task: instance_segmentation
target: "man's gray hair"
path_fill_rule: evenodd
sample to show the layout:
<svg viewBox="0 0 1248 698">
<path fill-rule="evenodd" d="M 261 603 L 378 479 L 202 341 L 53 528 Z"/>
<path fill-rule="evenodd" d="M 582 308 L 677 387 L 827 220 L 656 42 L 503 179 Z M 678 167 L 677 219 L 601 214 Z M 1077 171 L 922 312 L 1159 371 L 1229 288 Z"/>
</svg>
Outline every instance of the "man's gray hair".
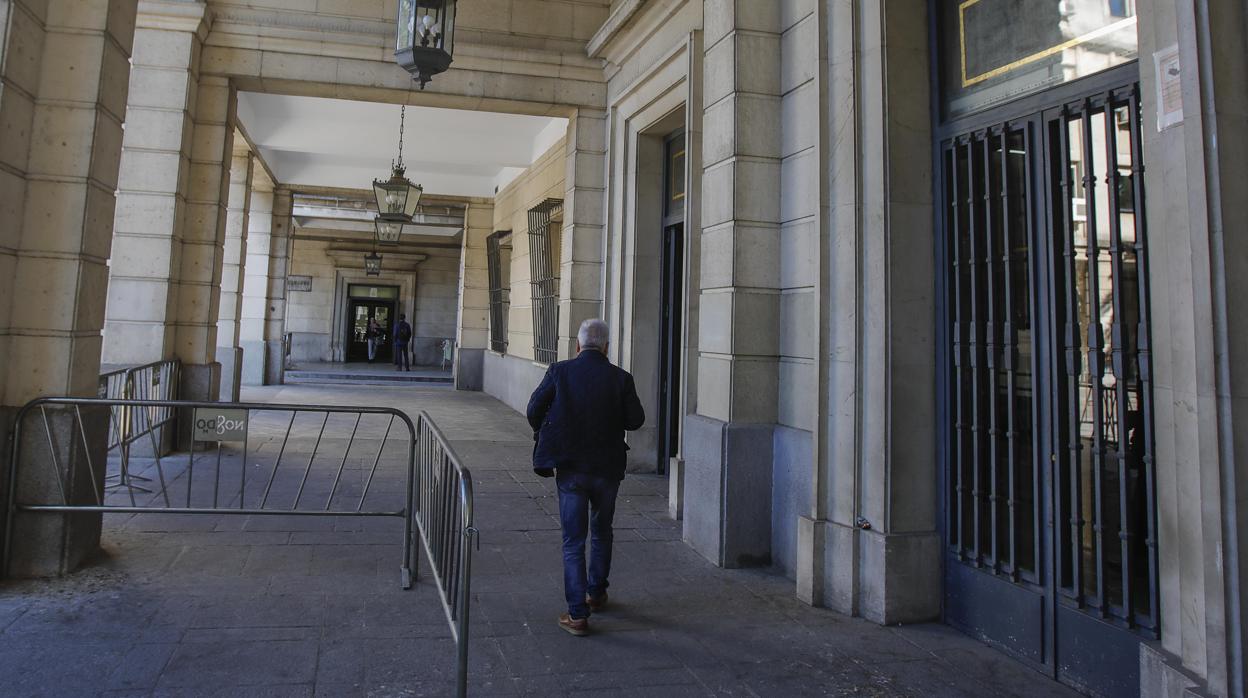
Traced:
<svg viewBox="0 0 1248 698">
<path fill-rule="evenodd" d="M 581 349 L 595 349 L 605 352 L 609 339 L 609 329 L 606 323 L 600 319 L 595 318 L 584 321 L 580 326 L 577 336 Z"/>
</svg>

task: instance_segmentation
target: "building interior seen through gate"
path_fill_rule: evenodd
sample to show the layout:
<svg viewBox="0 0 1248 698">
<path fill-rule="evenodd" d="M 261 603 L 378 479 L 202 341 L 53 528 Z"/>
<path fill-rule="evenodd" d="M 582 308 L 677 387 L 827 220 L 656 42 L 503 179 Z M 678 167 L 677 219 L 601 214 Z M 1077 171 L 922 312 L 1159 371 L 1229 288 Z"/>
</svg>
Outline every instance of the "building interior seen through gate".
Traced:
<svg viewBox="0 0 1248 698">
<path fill-rule="evenodd" d="M 550 364 L 574 357 L 580 323 L 599 317 L 611 328 L 610 360 L 633 373 L 648 421 L 628 437 L 630 474 L 657 479 L 682 544 L 719 568 L 769 568 L 799 602 L 887 626 L 938 621 L 1069 687 L 1092 695 L 1245 696 L 1248 508 L 1248 314 L 1231 302 L 1248 290 L 1248 239 L 1235 226 L 1248 218 L 1248 10 L 1242 2 L 1175 0 L 0 0 L 0 434 L 11 435 L 21 407 L 37 397 L 96 397 L 122 369 L 176 361 L 171 397 L 235 404 L 249 387 L 279 386 L 309 369 L 397 381 L 399 318 L 410 324 L 411 381 L 444 381 L 521 411 Z M 22 475 L 22 439 L 0 456 L 0 503 L 7 569 L 15 577 L 74 574 L 99 543 L 99 514 L 33 512 L 23 503 L 88 482 L 110 447 L 85 428 L 48 479 Z M 443 32 L 450 69 L 414 76 L 398 63 L 418 32 Z M 379 187 L 394 174 L 419 185 L 419 200 L 398 223 L 379 216 Z M 193 453 L 197 442 L 185 424 L 153 450 Z M 438 7 L 445 26 L 413 19 Z"/>
</svg>

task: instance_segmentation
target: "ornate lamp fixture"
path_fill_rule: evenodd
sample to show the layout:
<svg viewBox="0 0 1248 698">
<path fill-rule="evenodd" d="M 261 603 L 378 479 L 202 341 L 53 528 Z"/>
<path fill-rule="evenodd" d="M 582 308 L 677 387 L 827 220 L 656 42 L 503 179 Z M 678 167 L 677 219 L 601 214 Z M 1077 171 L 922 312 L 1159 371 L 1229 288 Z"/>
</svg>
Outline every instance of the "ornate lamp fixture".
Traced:
<svg viewBox="0 0 1248 698">
<path fill-rule="evenodd" d="M 405 177 L 405 167 L 402 157 L 405 122 L 405 105 L 401 110 L 398 158 L 392 162 L 392 177 L 388 180 L 373 180 L 373 186 L 380 218 L 387 221 L 410 222 L 418 206 L 423 190 L 422 186 L 414 184 Z"/>
<path fill-rule="evenodd" d="M 379 245 L 392 246 L 397 245 L 399 242 L 405 227 L 405 223 L 401 221 L 388 221 L 379 216 L 375 218 L 375 240 Z"/>
<path fill-rule="evenodd" d="M 397 38 L 395 57 L 398 64 L 410 73 L 423 89 L 433 76 L 447 70 L 452 62 L 454 24 L 456 0 L 399 0 Z"/>
<path fill-rule="evenodd" d="M 366 276 L 379 276 L 381 271 L 382 256 L 373 251 L 364 256 L 364 263 Z"/>
</svg>

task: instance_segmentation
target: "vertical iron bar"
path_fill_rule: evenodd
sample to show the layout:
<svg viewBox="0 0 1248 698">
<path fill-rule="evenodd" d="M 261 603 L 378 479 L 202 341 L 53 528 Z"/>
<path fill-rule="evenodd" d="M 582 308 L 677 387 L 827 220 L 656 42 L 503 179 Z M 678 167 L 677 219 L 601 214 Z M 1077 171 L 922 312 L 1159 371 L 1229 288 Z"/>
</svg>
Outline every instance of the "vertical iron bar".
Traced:
<svg viewBox="0 0 1248 698">
<path fill-rule="evenodd" d="M 994 572 L 1000 572 L 998 518 L 998 491 L 997 472 L 1000 461 L 999 444 L 1001 433 L 998 414 L 997 316 L 999 311 L 996 290 L 995 262 L 993 253 L 992 176 L 993 169 L 991 164 L 993 132 L 990 128 L 984 133 L 983 152 L 982 204 L 983 210 L 983 250 L 984 278 L 986 287 L 985 360 L 987 375 L 988 405 L 988 465 L 989 555 Z"/>
<path fill-rule="evenodd" d="M 1082 361 L 1079 336 L 1078 291 L 1076 283 L 1077 259 L 1074 244 L 1074 173 L 1071 159 L 1069 130 L 1072 120 L 1067 109 L 1063 108 L 1056 122 L 1060 147 L 1061 186 L 1064 257 L 1062 272 L 1065 283 L 1065 302 L 1061 303 L 1065 316 L 1063 339 L 1065 352 L 1066 425 L 1067 450 L 1070 497 L 1068 504 L 1070 548 L 1066 556 L 1071 568 L 1072 591 L 1078 604 L 1083 606 L 1082 563 L 1081 447 L 1079 404 L 1079 379 Z"/>
<path fill-rule="evenodd" d="M 1096 215 L 1096 183 L 1093 132 L 1093 104 L 1090 99 L 1083 101 L 1082 137 L 1082 154 L 1085 164 L 1083 179 L 1086 211 L 1088 282 L 1088 343 L 1093 435 L 1092 461 L 1093 475 L 1093 528 L 1096 551 L 1096 591 L 1099 614 L 1103 617 L 1108 613 L 1105 581 L 1106 563 L 1104 550 L 1103 487 L 1104 451 L 1104 415 L 1103 410 L 1104 340 L 1100 308 L 1100 287 L 1099 242 Z"/>
<path fill-rule="evenodd" d="M 1152 397 L 1149 276 L 1145 257 L 1147 248 L 1147 219 L 1140 212 L 1145 211 L 1144 170 L 1138 84 L 1132 89 L 1129 99 L 1130 138 L 1133 156 L 1132 165 L 1133 202 L 1136 213 L 1133 217 L 1136 229 L 1135 243 L 1139 302 L 1139 314 L 1137 334 L 1137 356 L 1139 379 L 1139 397 L 1142 429 L 1141 446 L 1142 454 L 1141 465 L 1145 473 L 1147 537 L 1149 589 L 1149 621 L 1153 628 L 1159 628 L 1159 582 L 1156 509 L 1156 489 L 1153 432 L 1153 406 Z"/>
<path fill-rule="evenodd" d="M 1035 224 L 1037 217 L 1036 187 L 1033 180 L 1034 170 L 1034 158 L 1039 148 L 1034 129 L 1041 127 L 1033 121 L 1022 131 L 1025 155 L 1022 199 L 1025 205 L 1025 224 L 1022 266 L 1028 297 L 1018 300 L 1027 313 L 1029 327 L 1034 329 L 1029 334 L 1029 359 L 1031 363 L 1027 366 L 1030 382 L 1031 403 L 1027 423 L 1015 426 L 1015 434 L 1020 429 L 1028 429 L 1030 448 L 1025 456 L 1030 466 L 1031 488 L 1032 546 L 1033 574 L 1037 576 L 1041 566 L 1042 508 L 1039 503 L 1043 489 L 1041 482 L 1041 471 L 1037 462 L 1035 432 L 1032 421 L 1035 417 L 1036 373 L 1034 366 L 1036 353 L 1035 346 L 1035 317 L 1031 302 L 1032 289 L 1036 287 L 1034 275 L 1030 273 L 1033 256 L 1032 247 L 1036 238 Z M 1060 529 L 1055 529 L 1053 539 L 1060 548 Z M 1017 328 L 1015 328 L 1015 346 L 1017 346 Z M 1050 238 L 1046 229 L 1046 240 Z"/>
<path fill-rule="evenodd" d="M 1123 617 L 1130 628 L 1134 625 L 1133 610 L 1133 591 L 1131 583 L 1132 560 L 1131 547 L 1132 532 L 1130 515 L 1133 503 L 1128 495 L 1128 469 L 1127 462 L 1129 405 L 1127 391 L 1126 348 L 1125 344 L 1128 334 L 1124 330 L 1124 277 L 1120 203 L 1119 198 L 1120 175 L 1118 171 L 1116 110 L 1111 94 L 1105 105 L 1106 183 L 1108 190 L 1113 317 L 1111 325 L 1111 365 L 1115 379 L 1114 392 L 1117 414 L 1117 431 L 1114 457 L 1117 461 L 1119 513 L 1119 535 Z"/>
<path fill-rule="evenodd" d="M 1009 145 L 1010 131 L 1008 126 L 1002 130 L 1000 139 L 1001 159 L 1000 179 L 1001 183 L 1001 253 L 1000 260 L 1003 270 L 1002 355 L 1006 380 L 1006 471 L 1007 533 L 1008 567 L 1012 581 L 1017 581 L 1019 572 L 1017 549 L 1017 525 L 1018 505 L 1017 482 L 1018 456 L 1016 407 L 1017 391 L 1017 330 L 1014 319 L 1013 276 L 1013 242 L 1011 234 L 1011 213 L 1012 209 L 1009 159 L 1011 155 Z"/>
<path fill-rule="evenodd" d="M 281 445 L 279 449 L 279 453 L 275 462 L 263 495 L 259 509 L 263 509 L 266 503 L 277 472 L 286 447 L 288 442 L 290 433 L 293 426 L 293 422 L 297 415 L 298 410 L 291 410 L 291 416 Z"/>
<path fill-rule="evenodd" d="M 320 430 L 307 466 L 299 487 L 296 498 L 292 507 L 292 511 L 297 509 L 308 478 L 321 442 L 328 419 L 329 413 L 328 411 L 324 413 L 322 425 Z"/>
<path fill-rule="evenodd" d="M 975 157 L 979 139 L 972 135 L 969 144 L 967 164 L 967 213 L 969 252 L 968 262 L 970 274 L 970 320 L 969 333 L 972 394 L 971 399 L 972 488 L 972 537 L 975 563 L 982 563 L 984 556 L 982 546 L 981 522 L 983 487 L 983 430 L 981 390 L 981 378 L 983 359 L 983 344 L 981 340 L 983 329 L 981 314 L 979 271 L 978 267 L 981 259 L 976 222 L 975 177 Z"/>
<path fill-rule="evenodd" d="M 240 477 L 240 487 L 239 508 L 244 510 L 245 506 L 246 483 L 249 473 L 248 463 L 250 434 L 248 430 L 244 435 Z"/>
<path fill-rule="evenodd" d="M 951 190 L 949 197 L 952 209 L 950 213 L 952 249 L 951 260 L 953 269 L 952 278 L 954 292 L 953 353 L 954 358 L 955 430 L 954 476 L 956 505 L 953 516 L 956 520 L 949 530 L 956 531 L 959 559 L 966 559 L 967 548 L 964 521 L 966 484 L 964 474 L 966 459 L 966 426 L 964 387 L 966 369 L 964 333 L 965 319 L 962 315 L 962 290 L 961 209 L 959 178 L 958 155 L 962 146 L 955 141 L 949 153 L 948 178 Z"/>
</svg>

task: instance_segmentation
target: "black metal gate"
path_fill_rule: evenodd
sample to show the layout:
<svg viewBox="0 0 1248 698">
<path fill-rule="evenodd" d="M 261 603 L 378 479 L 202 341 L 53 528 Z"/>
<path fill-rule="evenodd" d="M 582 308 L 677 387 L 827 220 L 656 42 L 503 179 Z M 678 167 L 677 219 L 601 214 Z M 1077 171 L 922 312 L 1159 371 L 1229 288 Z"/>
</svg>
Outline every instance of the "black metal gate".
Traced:
<svg viewBox="0 0 1248 698">
<path fill-rule="evenodd" d="M 1101 695 L 1137 695 L 1140 639 L 1158 637 L 1158 592 L 1147 285 L 1138 86 L 1134 84 L 1085 95 L 1059 105 L 959 133 L 940 143 L 945 305 L 943 322 L 945 453 L 946 618 L 951 624 L 1004 648 L 1061 679 Z"/>
</svg>

